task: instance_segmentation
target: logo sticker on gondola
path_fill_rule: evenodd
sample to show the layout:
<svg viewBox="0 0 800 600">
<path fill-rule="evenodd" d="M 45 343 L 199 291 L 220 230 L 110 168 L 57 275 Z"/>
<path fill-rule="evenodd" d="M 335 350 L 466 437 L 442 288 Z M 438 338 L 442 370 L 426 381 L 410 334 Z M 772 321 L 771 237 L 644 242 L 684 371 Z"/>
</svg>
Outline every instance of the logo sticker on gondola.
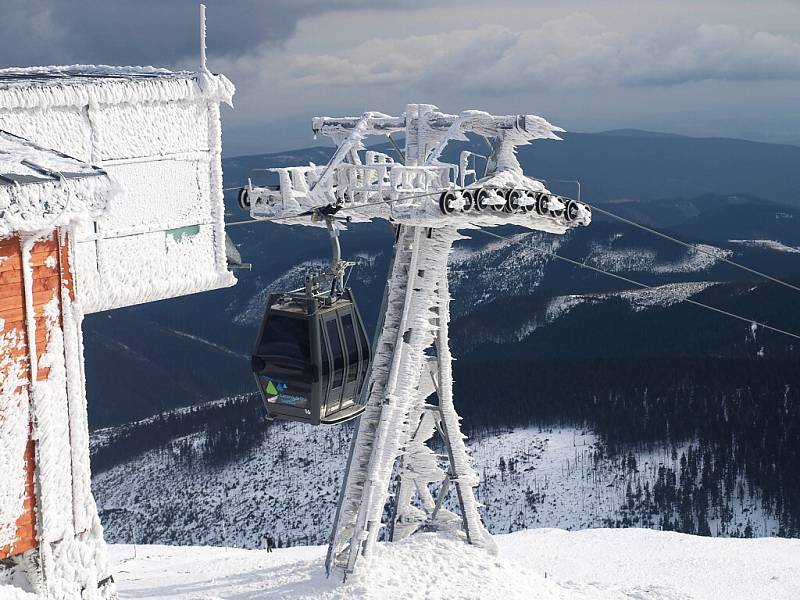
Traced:
<svg viewBox="0 0 800 600">
<path fill-rule="evenodd" d="M 265 393 L 271 398 L 276 398 L 288 389 L 287 384 L 279 382 L 275 383 L 271 380 L 267 380 L 266 384 L 264 385 Z"/>
<path fill-rule="evenodd" d="M 284 383 L 278 382 L 274 382 L 270 379 L 267 379 L 266 383 L 264 383 L 264 392 L 267 397 L 267 402 L 277 402 L 281 395 L 290 387 Z"/>
<path fill-rule="evenodd" d="M 307 405 L 308 400 L 305 396 L 288 393 L 289 388 L 288 384 L 264 378 L 262 382 L 265 398 L 267 402 L 274 404 L 278 403 L 290 406 L 301 407 Z"/>
</svg>

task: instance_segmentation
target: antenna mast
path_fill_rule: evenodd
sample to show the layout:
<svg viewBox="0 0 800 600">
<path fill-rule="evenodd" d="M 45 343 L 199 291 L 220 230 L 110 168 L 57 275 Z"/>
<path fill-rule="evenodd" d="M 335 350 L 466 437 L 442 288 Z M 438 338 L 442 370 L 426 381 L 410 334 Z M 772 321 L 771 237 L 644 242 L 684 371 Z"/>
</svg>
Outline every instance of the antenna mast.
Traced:
<svg viewBox="0 0 800 600">
<path fill-rule="evenodd" d="M 200 63 L 201 71 L 207 72 L 206 49 L 206 7 L 204 4 L 200 4 Z"/>
</svg>

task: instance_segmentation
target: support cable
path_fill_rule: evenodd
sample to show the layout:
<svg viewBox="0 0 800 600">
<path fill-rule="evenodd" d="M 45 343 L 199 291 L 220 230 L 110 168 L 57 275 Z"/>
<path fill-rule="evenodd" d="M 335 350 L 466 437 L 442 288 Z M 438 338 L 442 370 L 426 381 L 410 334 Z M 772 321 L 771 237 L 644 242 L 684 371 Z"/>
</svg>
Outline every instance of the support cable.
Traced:
<svg viewBox="0 0 800 600">
<path fill-rule="evenodd" d="M 577 200 L 593 210 L 626 223 L 632 226 L 692 250 L 702 253 L 734 267 L 800 293 L 800 287 L 781 279 L 727 258 L 720 253 L 707 250 L 696 244 L 689 243 L 672 236 L 626 218 L 607 210 L 582 200 Z M 432 196 L 440 192 L 432 193 L 377 202 L 361 206 L 342 207 L 342 210 L 352 210 L 378 204 L 391 204 L 402 201 Z M 225 224 L 229 226 L 244 224 L 254 222 L 253 220 Z M 265 220 L 282 220 L 296 217 L 279 217 L 272 219 L 262 219 Z M 464 188 L 456 191 L 464 192 Z M 561 198 L 569 198 L 565 196 Z"/>
<path fill-rule="evenodd" d="M 541 248 L 535 248 L 536 251 L 576 266 L 594 271 L 617 279 L 644 289 L 656 289 L 656 286 L 652 286 L 591 265 L 589 264 L 565 257 L 554 252 Z M 680 301 L 684 302 L 751 324 L 755 324 L 766 329 L 800 340 L 800 335 L 781 329 L 774 327 L 759 321 L 736 314 L 689 298 L 686 298 Z M 477 231 L 496 238 L 502 240 L 528 248 L 530 247 L 517 240 L 500 235 L 478 227 Z"/>
<path fill-rule="evenodd" d="M 721 254 L 706 250 L 698 245 L 689 243 L 649 227 L 633 221 L 607 210 L 588 203 L 584 201 L 581 201 L 593 210 L 619 220 L 627 224 L 687 248 L 708 255 L 725 263 L 778 284 L 798 292 L 800 292 L 800 287 L 727 258 Z"/>
<path fill-rule="evenodd" d="M 681 240 L 630 220 L 585 202 L 581 201 L 592 209 L 611 217 L 695 251 L 701 252 L 726 263 L 793 290 L 800 292 L 800 287 L 779 279 L 726 258 L 717 253 L 708 251 L 696 245 Z M 687 298 L 681 301 L 742 321 L 760 326 L 764 328 L 793 338 L 800 339 L 800 335 L 721 309 Z M 586 263 L 567 258 L 550 251 L 539 248 L 537 250 L 552 257 L 586 269 L 592 270 L 636 286 L 643 289 L 655 289 L 655 287 L 599 268 Z M 440 190 L 435 192 L 370 203 L 362 205 L 341 207 L 340 211 L 354 210 L 382 204 L 392 204 L 403 201 L 428 197 L 442 194 Z M 299 218 L 306 215 L 301 214 L 289 216 L 247 220 L 237 222 L 225 223 L 226 227 L 269 221 L 281 221 Z M 519 241 L 479 228 L 477 230 L 487 235 L 513 243 L 522 245 Z"/>
</svg>

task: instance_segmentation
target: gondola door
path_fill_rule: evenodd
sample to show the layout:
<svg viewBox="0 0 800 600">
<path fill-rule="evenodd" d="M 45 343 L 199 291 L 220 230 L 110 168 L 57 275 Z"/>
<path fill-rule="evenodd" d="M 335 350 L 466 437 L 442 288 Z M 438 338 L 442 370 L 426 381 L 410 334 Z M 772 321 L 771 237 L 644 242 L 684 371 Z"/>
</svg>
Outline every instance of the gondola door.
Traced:
<svg viewBox="0 0 800 600">
<path fill-rule="evenodd" d="M 348 308 L 339 314 L 340 327 L 343 335 L 342 340 L 344 342 L 346 371 L 344 388 L 342 399 L 341 409 L 349 408 L 358 400 L 360 357 L 359 342 L 356 331 L 356 325 L 354 321 L 353 309 L 353 305 L 349 304 Z"/>
<path fill-rule="evenodd" d="M 326 395 L 323 399 L 324 404 L 320 414 L 325 417 L 333 415 L 339 411 L 341 407 L 346 374 L 345 354 L 342 335 L 335 310 L 331 310 L 322 316 L 320 320 L 322 333 L 326 344 L 330 352 L 330 377 Z"/>
<path fill-rule="evenodd" d="M 263 322 L 258 345 L 253 358 L 254 374 L 264 401 L 268 411 L 274 417 L 313 422 L 318 412 L 315 405 L 318 397 L 319 377 L 317 367 L 319 360 L 316 350 L 315 330 L 309 326 L 312 321 L 301 315 L 293 315 L 278 311 L 270 311 Z"/>
</svg>

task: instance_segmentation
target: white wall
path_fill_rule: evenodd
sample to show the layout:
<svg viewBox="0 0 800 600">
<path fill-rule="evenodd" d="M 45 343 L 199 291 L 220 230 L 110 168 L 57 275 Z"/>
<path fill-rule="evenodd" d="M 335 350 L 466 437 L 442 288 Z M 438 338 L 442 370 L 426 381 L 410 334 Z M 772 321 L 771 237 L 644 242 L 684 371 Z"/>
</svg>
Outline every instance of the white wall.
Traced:
<svg viewBox="0 0 800 600">
<path fill-rule="evenodd" d="M 202 92 L 194 81 L 194 88 L 188 98 L 148 99 L 140 93 L 130 93 L 126 102 L 93 101 L 75 93 L 76 105 L 15 108 L 3 104 L 0 90 L 0 128 L 106 169 L 120 190 L 110 198 L 107 213 L 97 221 L 79 226 L 74 250 L 78 300 L 87 313 L 231 286 L 236 279 L 226 270 L 221 181 L 221 134 L 218 98 Z M 134 88 L 143 84 L 132 79 L 128 85 Z"/>
</svg>

